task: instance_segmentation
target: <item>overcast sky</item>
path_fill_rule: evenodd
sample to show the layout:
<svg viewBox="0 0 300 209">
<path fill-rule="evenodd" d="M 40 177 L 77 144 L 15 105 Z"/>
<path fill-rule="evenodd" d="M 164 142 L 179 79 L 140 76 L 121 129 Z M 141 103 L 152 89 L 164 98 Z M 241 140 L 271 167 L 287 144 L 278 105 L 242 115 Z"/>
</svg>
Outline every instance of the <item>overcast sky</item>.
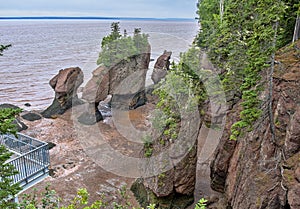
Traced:
<svg viewBox="0 0 300 209">
<path fill-rule="evenodd" d="M 121 17 L 143 17 L 166 18 L 194 18 L 196 15 L 196 4 L 197 0 L 0 0 L 0 16 L 98 16 Z"/>
</svg>

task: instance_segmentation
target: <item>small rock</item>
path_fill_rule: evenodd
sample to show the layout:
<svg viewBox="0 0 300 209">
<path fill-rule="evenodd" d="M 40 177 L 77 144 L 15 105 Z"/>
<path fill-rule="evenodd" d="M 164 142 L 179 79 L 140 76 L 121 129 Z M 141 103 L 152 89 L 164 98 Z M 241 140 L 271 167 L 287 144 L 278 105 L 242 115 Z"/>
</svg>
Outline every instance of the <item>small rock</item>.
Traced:
<svg viewBox="0 0 300 209">
<path fill-rule="evenodd" d="M 16 127 L 16 128 L 18 132 L 28 129 L 28 125 L 27 127 L 23 122 L 18 119 L 15 119 L 13 122 L 14 125 L 15 123 Z"/>
<path fill-rule="evenodd" d="M 62 165 L 63 168 L 69 170 L 67 169 L 71 169 L 75 167 L 76 166 L 74 162 L 69 162 L 67 163 Z"/>
<path fill-rule="evenodd" d="M 50 150 L 56 146 L 56 144 L 51 142 L 47 142 L 48 144 L 48 149 Z"/>
<path fill-rule="evenodd" d="M 19 109 L 19 107 L 11 104 L 5 103 L 1 104 L 0 105 L 0 109 L 10 108 L 13 109 Z"/>
<path fill-rule="evenodd" d="M 78 122 L 82 123 L 80 124 L 89 125 L 93 125 L 102 120 L 103 120 L 103 117 L 99 111 L 97 111 L 92 114 L 88 112 L 84 112 L 81 116 L 78 117 Z"/>
<path fill-rule="evenodd" d="M 39 114 L 31 112 L 30 112 L 28 113 L 27 113 L 22 116 L 21 117 L 26 120 L 30 121 L 34 121 L 42 119 L 42 118 Z"/>
<path fill-rule="evenodd" d="M 24 106 L 29 107 L 32 105 L 29 103 L 25 103 Z"/>
</svg>

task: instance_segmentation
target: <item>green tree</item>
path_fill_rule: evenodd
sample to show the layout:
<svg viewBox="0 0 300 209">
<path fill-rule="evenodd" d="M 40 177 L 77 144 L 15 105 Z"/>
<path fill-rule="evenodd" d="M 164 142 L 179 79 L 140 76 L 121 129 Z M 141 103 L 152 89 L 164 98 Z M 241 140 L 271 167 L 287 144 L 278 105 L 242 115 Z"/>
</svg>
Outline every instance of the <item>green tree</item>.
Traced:
<svg viewBox="0 0 300 209">
<path fill-rule="evenodd" d="M 205 198 L 201 198 L 198 202 L 195 207 L 195 209 L 206 209 L 207 202 L 208 202 Z"/>
<path fill-rule="evenodd" d="M 14 197 L 20 190 L 21 189 L 19 185 L 17 184 L 13 184 L 13 181 L 12 176 L 18 173 L 14 167 L 14 166 L 8 163 L 6 163 L 10 158 L 13 154 L 7 150 L 6 147 L 0 144 L 0 208 L 16 208 L 17 204 L 10 201 L 10 199 Z M 7 134 L 5 133 L 10 133 L 15 134 L 16 132 L 15 125 L 11 123 L 15 119 L 15 115 L 16 115 L 21 111 L 20 109 L 16 109 L 4 108 L 5 109 L 0 109 L 0 135 Z"/>
<path fill-rule="evenodd" d="M 263 0 L 259 1 L 255 0 L 230 0 L 226 1 L 222 21 L 220 17 L 222 1 L 199 0 L 198 11 L 201 28 L 195 42 L 201 47 L 206 49 L 212 62 L 221 69 L 221 78 L 228 101 L 235 101 L 242 99 L 242 104 L 243 109 L 240 113 L 240 120 L 233 124 L 232 128 L 231 139 L 237 139 L 243 129 L 252 130 L 252 124 L 260 117 L 261 113 L 260 107 L 261 103 L 258 97 L 261 90 L 261 73 L 269 69 L 269 76 L 272 76 L 274 69 L 274 55 L 276 50 L 292 40 L 296 16 L 297 16 L 296 10 L 300 7 L 294 8 L 299 2 L 294 0 Z M 272 86 L 272 79 L 269 78 L 269 85 Z"/>
<path fill-rule="evenodd" d="M 120 38 L 121 37 L 120 30 L 119 22 L 113 22 L 111 25 L 111 33 L 107 36 L 106 36 L 102 39 L 101 46 L 102 48 L 109 43 Z"/>
<path fill-rule="evenodd" d="M 10 47 L 12 46 L 10 45 L 0 45 L 0 56 L 3 56 L 3 51 L 9 48 Z"/>
<path fill-rule="evenodd" d="M 148 44 L 149 46 L 148 39 L 148 35 L 144 34 L 141 34 L 141 29 L 135 29 L 133 37 L 129 36 L 124 31 L 124 36 L 120 35 L 120 30 L 119 23 L 112 23 L 111 27 L 112 31 L 109 35 L 103 38 L 101 45 L 102 50 L 99 54 L 99 57 L 96 64 L 103 64 L 108 67 L 109 67 L 123 60 L 127 60 L 131 57 L 139 54 L 147 52 Z"/>
</svg>

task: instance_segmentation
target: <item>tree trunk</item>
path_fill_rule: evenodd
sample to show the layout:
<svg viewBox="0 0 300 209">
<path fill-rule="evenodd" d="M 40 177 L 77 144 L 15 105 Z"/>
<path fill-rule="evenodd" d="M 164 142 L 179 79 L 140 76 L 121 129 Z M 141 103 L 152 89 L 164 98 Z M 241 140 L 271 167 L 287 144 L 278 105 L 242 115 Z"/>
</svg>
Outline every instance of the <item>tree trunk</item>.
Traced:
<svg viewBox="0 0 300 209">
<path fill-rule="evenodd" d="M 276 143 L 275 128 L 273 110 L 273 77 L 275 65 L 275 52 L 274 50 L 271 56 L 271 65 L 269 77 L 269 102 L 268 107 L 269 111 L 270 129 L 272 136 L 272 140 L 275 144 Z M 279 25 L 278 21 L 275 24 L 274 31 L 275 31 L 272 45 L 275 50 L 277 39 L 278 25 Z"/>
<path fill-rule="evenodd" d="M 222 23 L 224 11 L 224 0 L 220 0 L 220 19 Z"/>
<path fill-rule="evenodd" d="M 298 14 L 297 16 L 295 26 L 294 32 L 293 41 L 294 42 L 298 40 L 300 35 L 300 17 Z"/>
</svg>

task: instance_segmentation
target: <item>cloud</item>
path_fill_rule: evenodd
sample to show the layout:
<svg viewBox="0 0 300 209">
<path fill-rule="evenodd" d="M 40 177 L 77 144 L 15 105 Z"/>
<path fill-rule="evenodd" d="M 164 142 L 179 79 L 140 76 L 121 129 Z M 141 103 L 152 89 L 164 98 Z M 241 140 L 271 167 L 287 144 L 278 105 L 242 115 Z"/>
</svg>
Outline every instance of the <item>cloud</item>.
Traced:
<svg viewBox="0 0 300 209">
<path fill-rule="evenodd" d="M 0 16 L 27 16 L 36 14 L 37 15 L 66 15 L 101 16 L 137 17 L 175 17 L 194 18 L 196 9 L 196 0 L 119 0 L 25 0 L 21 1 L 17 0 L 0 0 L 1 7 L 0 10 Z"/>
</svg>

